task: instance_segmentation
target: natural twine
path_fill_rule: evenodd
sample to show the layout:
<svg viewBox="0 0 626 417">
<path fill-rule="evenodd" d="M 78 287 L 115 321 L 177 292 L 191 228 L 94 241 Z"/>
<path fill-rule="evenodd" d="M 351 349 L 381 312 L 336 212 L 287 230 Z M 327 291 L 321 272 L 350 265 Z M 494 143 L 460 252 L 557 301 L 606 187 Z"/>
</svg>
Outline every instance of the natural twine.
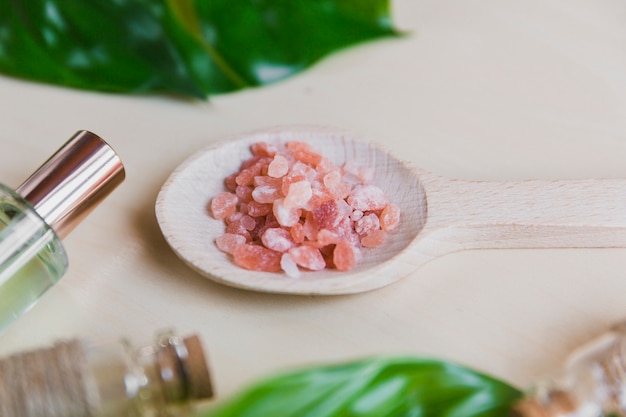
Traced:
<svg viewBox="0 0 626 417">
<path fill-rule="evenodd" d="M 89 402 L 87 383 L 89 379 L 83 347 L 80 341 L 75 340 L 56 343 L 53 347 L 12 355 L 0 361 L 0 417 L 93 417 L 95 414 Z"/>
</svg>

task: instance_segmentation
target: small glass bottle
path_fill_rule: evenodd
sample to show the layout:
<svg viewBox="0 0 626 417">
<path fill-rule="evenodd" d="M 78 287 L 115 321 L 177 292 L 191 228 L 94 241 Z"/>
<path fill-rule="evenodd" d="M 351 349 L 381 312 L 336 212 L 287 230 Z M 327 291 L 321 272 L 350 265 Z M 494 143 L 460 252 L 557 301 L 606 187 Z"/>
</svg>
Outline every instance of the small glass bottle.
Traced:
<svg viewBox="0 0 626 417">
<path fill-rule="evenodd" d="M 181 338 L 169 332 L 158 335 L 155 343 L 137 348 L 133 347 L 127 340 L 113 343 L 91 344 L 77 339 L 59 342 L 52 347 L 14 354 L 0 361 L 0 416 L 39 417 L 187 417 L 193 415 L 196 402 L 210 398 L 213 394 L 211 379 L 203 349 L 197 335 Z"/>
<path fill-rule="evenodd" d="M 536 385 L 515 407 L 514 415 L 525 417 L 555 417 L 562 416 L 583 417 L 626 416 L 626 322 L 618 325 L 575 351 L 569 356 L 561 375 L 553 379 L 547 379 Z"/>
<path fill-rule="evenodd" d="M 67 257 L 61 241 L 80 221 L 124 179 L 124 168 L 117 154 L 99 137 L 91 132 L 79 131 L 20 186 L 15 190 L 0 184 L 0 334 L 16 319 L 33 306 L 43 293 L 58 281 L 67 269 Z"/>
</svg>

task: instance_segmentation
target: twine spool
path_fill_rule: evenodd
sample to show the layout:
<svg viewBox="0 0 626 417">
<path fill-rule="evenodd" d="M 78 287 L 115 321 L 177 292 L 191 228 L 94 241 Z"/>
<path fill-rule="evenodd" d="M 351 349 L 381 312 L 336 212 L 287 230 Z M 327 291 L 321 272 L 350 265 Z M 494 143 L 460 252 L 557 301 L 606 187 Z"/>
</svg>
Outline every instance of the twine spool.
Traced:
<svg viewBox="0 0 626 417">
<path fill-rule="evenodd" d="M 57 343 L 53 347 L 15 354 L 0 361 L 0 417 L 94 417 L 95 413 L 89 399 L 89 391 L 87 387 L 89 377 L 85 354 L 80 340 L 71 340 Z"/>
</svg>

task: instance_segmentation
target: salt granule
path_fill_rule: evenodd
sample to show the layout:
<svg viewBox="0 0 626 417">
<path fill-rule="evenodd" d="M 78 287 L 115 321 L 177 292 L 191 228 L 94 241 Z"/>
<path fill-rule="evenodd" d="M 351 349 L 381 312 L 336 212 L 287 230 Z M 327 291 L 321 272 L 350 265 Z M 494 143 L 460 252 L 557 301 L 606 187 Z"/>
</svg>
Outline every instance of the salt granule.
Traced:
<svg viewBox="0 0 626 417">
<path fill-rule="evenodd" d="M 275 251 L 280 252 L 285 252 L 295 246 L 295 242 L 291 238 L 290 232 L 284 229 L 280 228 L 268 228 L 261 237 L 261 240 L 264 246 Z"/>
<path fill-rule="evenodd" d="M 321 247 L 337 243 L 340 239 L 338 234 L 334 232 L 327 229 L 320 229 L 317 235 L 317 241 L 319 246 Z"/>
<path fill-rule="evenodd" d="M 278 152 L 278 148 L 276 145 L 265 142 L 255 142 L 250 146 L 250 150 L 254 156 L 267 157 L 272 157 Z"/>
<path fill-rule="evenodd" d="M 214 218 L 219 219 L 223 219 L 229 216 L 234 213 L 236 209 L 236 205 L 238 200 L 236 195 L 228 192 L 222 192 L 213 198 L 211 202 L 211 211 Z"/>
<path fill-rule="evenodd" d="M 305 236 L 304 232 L 303 225 L 302 223 L 295 223 L 290 229 L 290 234 L 292 238 L 292 240 L 296 243 L 302 243 L 304 240 Z"/>
<path fill-rule="evenodd" d="M 359 167 L 352 161 L 346 162 L 342 167 L 334 166 L 329 159 L 319 154 L 306 142 L 291 141 L 283 145 L 258 142 L 250 146 L 253 156 L 242 163 L 239 171 L 225 178 L 224 183 L 229 192 L 222 192 L 213 198 L 210 205 L 211 213 L 215 219 L 223 219 L 226 224 L 226 233 L 216 239 L 216 245 L 222 251 L 233 255 L 234 263 L 246 269 L 273 272 L 282 270 L 290 277 L 300 277 L 300 268 L 316 271 L 326 268 L 347 271 L 354 268 L 361 256 L 361 247 L 372 248 L 383 244 L 389 232 L 397 227 L 400 221 L 400 207 L 389 203 L 382 189 L 372 184 L 373 170 L 368 167 Z"/>
<path fill-rule="evenodd" d="M 216 238 L 216 244 L 220 250 L 221 250 L 232 255 L 236 247 L 246 243 L 246 239 L 242 236 L 237 234 L 226 233 Z"/>
<path fill-rule="evenodd" d="M 283 199 L 276 199 L 273 204 L 273 213 L 277 220 L 280 225 L 288 227 L 295 225 L 299 221 L 301 213 L 300 209 L 285 207 Z"/>
<path fill-rule="evenodd" d="M 361 243 L 364 247 L 371 248 L 379 245 L 383 243 L 387 237 L 387 233 L 383 230 L 373 230 L 366 235 L 361 237 Z"/>
<path fill-rule="evenodd" d="M 288 276 L 292 278 L 298 278 L 302 275 L 297 265 L 288 253 L 284 253 L 281 257 L 280 265 L 282 269 L 286 274 Z"/>
<path fill-rule="evenodd" d="M 360 235 L 367 234 L 372 231 L 380 228 L 380 221 L 378 217 L 373 212 L 369 214 L 362 217 L 362 218 L 355 222 L 355 231 Z"/>
<path fill-rule="evenodd" d="M 251 244 L 243 244 L 234 249 L 233 255 L 235 263 L 243 268 L 250 270 L 273 272 L 277 272 L 281 270 L 280 263 L 281 254 L 259 245 Z"/>
<path fill-rule="evenodd" d="M 383 191 L 378 187 L 374 185 L 358 185 L 353 190 L 347 200 L 348 204 L 354 209 L 359 210 L 366 211 L 383 210 L 388 203 Z"/>
<path fill-rule="evenodd" d="M 304 180 L 306 181 L 301 181 L 295 182 L 289 185 L 288 192 L 284 200 L 284 206 L 290 208 L 297 208 L 304 207 L 309 200 L 312 196 L 311 182 Z"/>
<path fill-rule="evenodd" d="M 268 167 L 268 176 L 275 178 L 280 178 L 287 174 L 289 167 L 289 162 L 284 156 L 280 155 L 275 155 L 272 161 Z"/>
<path fill-rule="evenodd" d="M 272 205 L 268 204 L 260 203 L 256 201 L 250 201 L 247 206 L 248 214 L 253 217 L 259 217 L 267 215 L 268 213 L 272 211 Z"/>
<path fill-rule="evenodd" d="M 350 215 L 350 219 L 355 222 L 361 219 L 364 215 L 363 211 L 359 210 L 354 210 Z"/>
<path fill-rule="evenodd" d="M 244 215 L 239 221 L 241 222 L 242 228 L 243 226 L 246 230 L 251 231 L 257 226 L 256 222 L 252 217 L 248 215 Z"/>
<path fill-rule="evenodd" d="M 315 271 L 324 269 L 326 264 L 319 250 L 311 246 L 304 245 L 297 247 L 291 248 L 288 253 L 295 262 L 298 265 L 304 268 Z"/>
<path fill-rule="evenodd" d="M 262 186 L 255 187 L 251 194 L 254 201 L 261 203 L 273 203 L 276 199 L 282 197 L 278 189 L 271 186 L 264 185 Z"/>
<path fill-rule="evenodd" d="M 390 231 L 396 228 L 399 223 L 400 219 L 400 208 L 393 204 L 388 204 L 383 210 L 380 216 L 380 223 L 381 229 L 386 231 Z"/>
<path fill-rule="evenodd" d="M 352 246 L 345 240 L 340 240 L 336 245 L 333 252 L 333 262 L 336 268 L 341 271 L 347 271 L 351 269 L 355 266 L 356 262 L 355 252 Z"/>
</svg>

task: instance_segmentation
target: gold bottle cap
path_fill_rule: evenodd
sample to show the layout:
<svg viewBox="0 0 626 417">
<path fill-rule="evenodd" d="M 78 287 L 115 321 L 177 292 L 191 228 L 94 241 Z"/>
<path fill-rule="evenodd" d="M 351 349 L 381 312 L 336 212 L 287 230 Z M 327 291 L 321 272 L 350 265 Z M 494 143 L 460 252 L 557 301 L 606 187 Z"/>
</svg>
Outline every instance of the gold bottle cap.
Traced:
<svg viewBox="0 0 626 417">
<path fill-rule="evenodd" d="M 36 211 L 57 234 L 61 239 L 66 236 L 114 189 L 123 181 L 125 174 L 123 165 L 117 154 L 102 138 L 88 131 L 79 131 L 68 141 L 15 191 L 31 204 Z"/>
</svg>

